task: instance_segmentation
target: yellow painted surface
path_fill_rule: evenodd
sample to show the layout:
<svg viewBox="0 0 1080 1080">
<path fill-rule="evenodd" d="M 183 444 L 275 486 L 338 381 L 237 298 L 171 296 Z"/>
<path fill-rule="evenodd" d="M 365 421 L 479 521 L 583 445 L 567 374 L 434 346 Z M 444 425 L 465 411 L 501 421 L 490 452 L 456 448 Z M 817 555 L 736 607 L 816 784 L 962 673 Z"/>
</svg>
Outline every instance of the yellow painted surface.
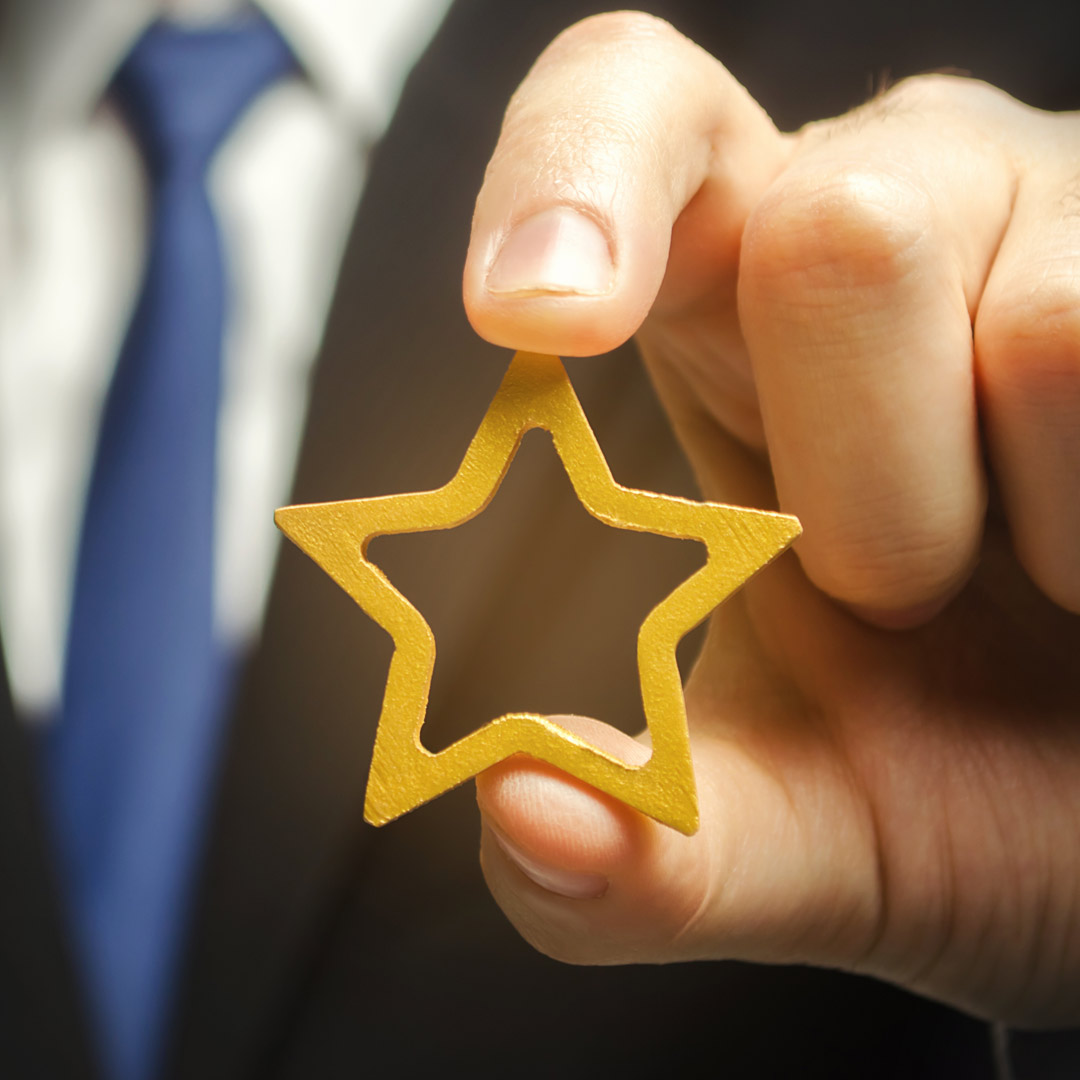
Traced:
<svg viewBox="0 0 1080 1080">
<path fill-rule="evenodd" d="M 388 822 L 516 753 L 548 762 L 684 834 L 698 828 L 698 810 L 681 682 L 676 660 L 676 644 L 746 580 L 784 550 L 801 531 L 796 517 L 622 488 L 614 480 L 559 358 L 517 353 L 454 478 L 434 491 L 282 508 L 274 517 L 282 531 L 320 566 L 393 638 L 394 645 L 366 793 L 365 818 L 376 826 Z M 593 516 L 610 526 L 700 541 L 707 547 L 707 563 L 654 608 L 640 628 L 637 649 L 642 698 L 653 749 L 649 761 L 634 768 L 606 754 L 542 716 L 525 713 L 505 714 L 438 753 L 430 753 L 420 741 L 435 660 L 435 638 L 423 617 L 367 557 L 367 546 L 374 536 L 454 528 L 482 512 L 494 496 L 525 433 L 535 427 L 549 431 L 579 500 Z"/>
</svg>

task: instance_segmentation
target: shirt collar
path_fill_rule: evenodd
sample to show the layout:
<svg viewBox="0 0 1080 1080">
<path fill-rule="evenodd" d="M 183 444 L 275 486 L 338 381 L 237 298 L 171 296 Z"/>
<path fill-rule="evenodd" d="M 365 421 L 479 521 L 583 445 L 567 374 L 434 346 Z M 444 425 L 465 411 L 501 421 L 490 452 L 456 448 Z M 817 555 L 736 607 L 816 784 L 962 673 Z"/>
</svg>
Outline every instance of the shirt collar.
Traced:
<svg viewBox="0 0 1080 1080">
<path fill-rule="evenodd" d="M 29 135 L 77 123 L 97 106 L 115 69 L 140 33 L 161 11 L 161 0 L 27 0 L 14 4 L 9 16 L 9 31 L 0 50 L 0 97 L 4 111 L 0 124 L 9 147 Z M 342 120 L 367 140 L 376 139 L 388 122 L 405 76 L 448 6 L 448 0 L 261 0 L 257 3 L 275 23 L 292 48 L 309 78 Z"/>
<path fill-rule="evenodd" d="M 407 73 L 442 19 L 451 0 L 260 0 L 261 7 L 283 32 L 312 81 L 358 133 L 373 139 L 379 135 L 388 123 Z"/>
</svg>

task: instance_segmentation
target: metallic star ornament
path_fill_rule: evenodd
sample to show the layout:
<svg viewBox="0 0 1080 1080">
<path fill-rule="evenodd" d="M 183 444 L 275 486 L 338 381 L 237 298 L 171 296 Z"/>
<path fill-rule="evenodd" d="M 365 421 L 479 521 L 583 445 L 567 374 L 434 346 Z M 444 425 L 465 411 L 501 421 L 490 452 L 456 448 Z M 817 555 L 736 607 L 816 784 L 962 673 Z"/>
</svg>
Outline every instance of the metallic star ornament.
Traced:
<svg viewBox="0 0 1080 1080">
<path fill-rule="evenodd" d="M 518 352 L 454 476 L 445 486 L 432 491 L 282 508 L 274 514 L 277 525 L 391 635 L 395 646 L 387 680 L 366 793 L 365 818 L 373 825 L 383 825 L 512 755 L 523 754 L 547 762 L 686 835 L 696 832 L 699 820 L 684 701 L 675 650 L 679 640 L 755 573 L 781 553 L 802 530 L 796 517 L 679 498 L 625 488 L 615 482 L 559 358 Z M 641 693 L 652 744 L 650 760 L 634 767 L 604 753 L 543 716 L 522 712 L 501 716 L 436 754 L 420 743 L 436 654 L 433 632 L 419 612 L 366 557 L 369 542 L 380 535 L 453 528 L 480 514 L 493 498 L 525 433 L 537 427 L 549 431 L 579 500 L 594 517 L 613 527 L 701 541 L 707 548 L 707 563 L 655 607 L 640 627 L 637 651 Z"/>
</svg>

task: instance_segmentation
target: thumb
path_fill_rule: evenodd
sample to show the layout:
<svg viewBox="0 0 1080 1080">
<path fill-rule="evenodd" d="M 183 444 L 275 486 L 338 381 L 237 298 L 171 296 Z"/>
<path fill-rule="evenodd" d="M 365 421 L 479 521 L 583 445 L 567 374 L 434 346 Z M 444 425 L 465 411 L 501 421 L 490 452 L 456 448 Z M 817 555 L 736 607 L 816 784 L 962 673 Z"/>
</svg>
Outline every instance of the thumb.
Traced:
<svg viewBox="0 0 1080 1080">
<path fill-rule="evenodd" d="M 691 838 L 653 822 L 623 804 L 552 767 L 518 756 L 477 776 L 477 795 L 484 823 L 481 856 L 485 877 L 493 896 L 521 934 L 538 950 L 565 962 L 592 964 L 731 958 L 770 962 L 808 962 L 853 967 L 867 954 L 879 924 L 871 823 L 851 805 L 843 805 L 844 785 L 821 784 L 814 790 L 791 790 L 791 776 L 781 783 L 772 769 L 724 738 L 697 738 L 693 750 L 699 785 L 701 829 Z M 557 722 L 632 765 L 646 760 L 649 748 L 609 726 L 581 717 L 556 717 Z"/>
<path fill-rule="evenodd" d="M 560 35 L 544 52 L 512 100 L 476 206 L 464 278 L 464 301 L 471 323 L 482 336 L 502 346 L 563 355 L 588 355 L 610 350 L 632 336 L 648 313 L 664 280 L 675 221 L 692 202 L 694 212 L 679 226 L 667 286 L 677 304 L 705 295 L 722 277 L 733 294 L 740 236 L 747 214 L 779 169 L 787 145 L 760 107 L 718 62 L 660 19 L 624 12 L 587 19 Z"/>
</svg>

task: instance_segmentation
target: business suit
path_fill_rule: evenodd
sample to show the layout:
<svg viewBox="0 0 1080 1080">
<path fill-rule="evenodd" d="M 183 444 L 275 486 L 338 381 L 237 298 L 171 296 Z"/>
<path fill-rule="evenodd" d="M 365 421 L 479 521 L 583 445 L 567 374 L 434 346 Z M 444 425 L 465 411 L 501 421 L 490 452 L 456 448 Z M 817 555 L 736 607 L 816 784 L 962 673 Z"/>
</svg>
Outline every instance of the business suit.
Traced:
<svg viewBox="0 0 1080 1080">
<path fill-rule="evenodd" d="M 559 967 L 519 943 L 483 890 L 475 858 L 475 810 L 467 787 L 378 832 L 361 823 L 363 790 L 390 643 L 331 581 L 294 549 L 283 549 L 263 634 L 238 690 L 176 1013 L 168 1076 L 205 1078 L 423 1075 L 453 1064 L 483 1076 L 584 1075 L 604 1066 L 627 1075 L 691 1074 L 703 1054 L 717 1054 L 732 1076 L 990 1076 L 989 1043 L 977 1022 L 879 985 L 835 975 L 723 965 L 586 970 Z M 584 12 L 580 3 L 550 3 L 527 9 L 480 1 L 458 5 L 410 81 L 392 127 L 379 149 L 348 247 L 316 377 L 293 501 L 346 498 L 433 487 L 448 479 L 500 378 L 508 355 L 477 341 L 464 320 L 458 286 L 471 206 L 506 98 L 546 39 Z M 480 520 L 446 565 L 422 550 L 431 538 L 404 539 L 372 553 L 434 624 L 439 650 L 430 717 L 434 747 L 515 705 L 592 712 L 633 727 L 637 690 L 630 656 L 591 652 L 591 642 L 624 631 L 694 565 L 694 554 L 668 542 L 588 528 L 549 449 L 530 441 L 515 465 L 490 529 Z M 87 1040 L 45 849 L 31 749 L 0 687 L 0 1062 L 13 1076 L 91 1077 Z M 636 486 L 691 494 L 690 480 L 635 360 L 628 355 L 570 367 L 617 479 Z M 582 608 L 607 608 L 609 620 L 587 628 L 560 609 L 517 641 L 508 636 L 534 606 L 548 608 L 565 561 Z M 569 654 L 558 688 L 534 678 L 527 704 L 512 700 L 513 662 L 525 656 L 534 675 L 552 671 Z M 722 54 L 699 5 L 683 4 L 671 17 Z M 570 562 L 549 549 L 567 535 L 576 547 Z M 726 31 L 748 33 L 749 21 L 727 13 Z"/>
</svg>

